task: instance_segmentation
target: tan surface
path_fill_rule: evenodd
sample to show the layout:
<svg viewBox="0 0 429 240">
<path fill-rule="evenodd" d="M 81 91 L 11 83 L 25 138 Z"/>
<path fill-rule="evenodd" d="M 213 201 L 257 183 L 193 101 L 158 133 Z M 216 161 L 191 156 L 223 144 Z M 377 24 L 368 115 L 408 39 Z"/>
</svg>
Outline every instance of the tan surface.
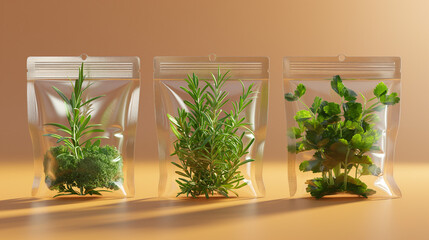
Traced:
<svg viewBox="0 0 429 240">
<path fill-rule="evenodd" d="M 102 239 L 120 238 L 125 239 L 188 239 L 407 239 L 429 239 L 429 209 L 426 205 L 429 201 L 429 194 L 425 186 L 429 179 L 429 165 L 417 164 L 400 165 L 395 168 L 396 178 L 403 192 L 403 198 L 390 200 L 366 200 L 357 198 L 316 200 L 310 199 L 287 199 L 286 164 L 266 164 L 264 171 L 267 193 L 265 198 L 247 200 L 243 199 L 185 200 L 162 200 L 155 198 L 158 173 L 156 164 L 139 164 L 136 169 L 137 179 L 137 198 L 124 200 L 120 199 L 34 199 L 28 198 L 31 180 L 31 167 L 17 164 L 0 167 L 0 192 L 2 193 L 0 203 L 0 239 L 32 238 L 37 239 L 85 239 L 91 237 Z"/>
<path fill-rule="evenodd" d="M 32 149 L 27 127 L 26 110 L 26 60 L 27 56 L 66 55 L 79 55 L 84 52 L 93 56 L 128 55 L 140 56 L 142 65 L 142 81 L 136 158 L 149 161 L 157 158 L 152 86 L 153 57 L 166 55 L 187 56 L 206 56 L 212 52 L 220 56 L 269 56 L 271 60 L 270 98 L 265 161 L 286 158 L 286 131 L 282 82 L 282 57 L 287 56 L 335 56 L 341 53 L 352 56 L 401 56 L 403 63 L 402 117 L 397 150 L 397 159 L 402 162 L 427 161 L 425 153 L 419 149 L 426 149 L 426 139 L 429 132 L 429 112 L 424 100 L 429 88 L 429 0 L 365 0 L 355 1 L 333 0 L 272 0 L 268 1 L 252 0 L 196 0 L 192 1 L 138 0 L 119 1 L 115 0 L 92 1 L 82 0 L 67 1 L 49 0 L 30 1 L 26 0 L 0 0 L 0 133 L 0 152 L 4 161 L 13 156 L 31 165 Z"/>
<path fill-rule="evenodd" d="M 429 0 L 372 0 L 350 1 L 339 0 L 287 1 L 231 0 L 209 1 L 166 1 L 160 0 L 50 1 L 0 0 L 0 183 L 0 239 L 14 239 L 18 236 L 45 239 L 56 237 L 81 238 L 92 236 L 126 237 L 126 233 L 138 233 L 143 239 L 151 239 L 155 236 L 166 239 L 226 239 L 241 236 L 250 239 L 303 239 L 307 238 L 318 239 L 427 239 L 429 235 L 428 193 L 427 188 L 429 166 L 407 164 L 411 162 L 427 162 L 426 149 L 429 113 L 424 100 L 429 86 Z M 353 56 L 402 56 L 403 66 L 402 118 L 397 150 L 398 162 L 405 163 L 396 167 L 397 178 L 404 195 L 402 199 L 382 201 L 331 200 L 325 201 L 299 200 L 286 200 L 286 181 L 286 134 L 282 92 L 282 56 L 333 56 L 340 53 Z M 267 56 L 271 57 L 270 108 L 265 163 L 281 161 L 282 165 L 265 164 L 267 198 L 255 200 L 185 201 L 162 201 L 151 198 L 156 195 L 158 169 L 153 164 L 157 156 L 152 86 L 152 60 L 154 56 L 165 55 L 202 56 L 211 53 L 226 56 Z M 32 180 L 32 153 L 26 115 L 26 78 L 25 65 L 27 56 L 60 55 L 79 55 L 83 52 L 94 56 L 125 55 L 140 55 L 142 64 L 142 82 L 136 155 L 141 164 L 137 171 L 137 198 L 128 200 L 53 201 L 45 200 L 35 202 L 27 200 Z"/>
</svg>

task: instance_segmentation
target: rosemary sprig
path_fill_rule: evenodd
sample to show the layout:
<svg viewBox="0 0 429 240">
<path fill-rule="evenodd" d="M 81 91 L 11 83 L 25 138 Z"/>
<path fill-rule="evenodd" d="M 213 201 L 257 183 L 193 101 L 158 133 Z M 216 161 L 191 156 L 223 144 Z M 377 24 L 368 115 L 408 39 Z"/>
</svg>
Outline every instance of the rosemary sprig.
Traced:
<svg viewBox="0 0 429 240">
<path fill-rule="evenodd" d="M 221 90 L 230 77 L 228 71 L 222 75 L 219 68 L 217 76 L 212 74 L 212 81 L 205 81 L 205 86 L 200 86 L 201 80 L 194 74 L 185 78 L 188 86 L 180 88 L 192 98 L 193 102 L 183 101 L 189 107 L 189 113 L 184 109 L 178 109 L 178 117 L 168 116 L 172 130 L 178 139 L 174 142 L 175 151 L 172 155 L 178 155 L 179 163 L 172 162 L 179 170 L 175 172 L 179 177 L 176 181 L 181 190 L 176 196 L 183 195 L 197 197 L 203 194 L 206 198 L 217 193 L 229 197 L 229 191 L 239 196 L 234 190 L 239 189 L 247 185 L 244 177 L 239 170 L 239 167 L 255 160 L 252 159 L 240 160 L 243 156 L 247 154 L 254 141 L 253 137 L 246 146 L 242 141 L 246 134 L 254 134 L 249 128 L 249 124 L 241 114 L 252 101 L 253 90 L 253 84 L 246 89 L 242 81 L 242 95 L 238 101 L 232 103 L 233 109 L 229 112 L 222 111 L 222 107 L 229 101 L 228 92 Z M 241 128 L 241 134 L 237 134 Z"/>
<path fill-rule="evenodd" d="M 53 176 L 47 175 L 45 181 L 51 190 L 56 190 L 59 192 L 54 197 L 69 195 L 101 195 L 101 192 L 112 192 L 109 190 L 119 190 L 118 182 L 122 181 L 122 158 L 119 152 L 115 147 L 107 145 L 100 147 L 100 140 L 109 137 L 103 136 L 86 137 L 93 133 L 100 133 L 105 131 L 98 128 L 102 124 L 90 124 L 91 116 L 91 103 L 99 98 L 103 97 L 103 95 L 84 100 L 83 93 L 94 83 L 89 83 L 85 88 L 83 85 L 85 78 L 83 72 L 83 63 L 79 71 L 79 78 L 72 84 L 73 90 L 69 99 L 62 91 L 55 87 L 53 88 L 63 100 L 66 110 L 66 115 L 69 127 L 58 123 L 48 123 L 44 125 L 58 127 L 57 131 L 65 132 L 64 136 L 52 133 L 43 135 L 57 139 L 57 143 L 64 143 L 51 148 L 45 156 L 44 167 L 45 165 L 45 173 L 49 172 L 53 172 Z M 97 188 L 107 188 L 102 190 Z"/>
<path fill-rule="evenodd" d="M 83 159 L 83 155 L 82 146 L 87 145 L 89 148 L 92 140 L 96 139 L 109 138 L 105 136 L 95 136 L 82 141 L 82 137 L 90 133 L 103 132 L 105 130 L 96 128 L 97 127 L 101 126 L 101 124 L 89 124 L 91 117 L 89 107 L 90 107 L 90 103 L 104 96 L 104 95 L 94 97 L 86 101 L 83 101 L 83 93 L 94 83 L 90 83 L 85 87 L 82 86 L 85 79 L 83 72 L 83 62 L 80 69 L 79 67 L 79 76 L 72 85 L 73 87 L 73 91 L 70 99 L 66 97 L 64 93 L 53 85 L 53 88 L 63 100 L 67 110 L 66 114 L 69 127 L 58 123 L 47 123 L 47 125 L 58 127 L 58 131 L 64 132 L 68 135 L 64 136 L 56 134 L 45 134 L 44 136 L 52 137 L 57 139 L 57 143 L 63 142 L 70 150 L 77 159 Z M 97 142 L 98 146 L 99 142 Z"/>
</svg>

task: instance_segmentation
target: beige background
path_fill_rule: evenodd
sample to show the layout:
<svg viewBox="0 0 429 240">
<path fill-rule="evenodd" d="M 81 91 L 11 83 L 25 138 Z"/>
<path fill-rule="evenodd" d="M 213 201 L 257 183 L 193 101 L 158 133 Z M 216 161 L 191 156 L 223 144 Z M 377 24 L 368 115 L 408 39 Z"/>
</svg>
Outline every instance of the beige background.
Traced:
<svg viewBox="0 0 429 240">
<path fill-rule="evenodd" d="M 388 0 L 376 1 L 372 0 L 354 1 L 339 0 L 289 1 L 125 1 L 35 1 L 0 0 L 0 133 L 0 161 L 20 161 L 31 164 L 32 160 L 31 143 L 27 127 L 26 104 L 26 60 L 27 56 L 76 55 L 83 53 L 95 56 L 140 56 L 142 82 L 138 133 L 137 162 L 155 161 L 157 155 L 152 84 L 152 60 L 154 56 L 170 55 L 187 56 L 204 56 L 214 52 L 219 56 L 269 56 L 271 60 L 269 122 L 265 161 L 286 160 L 285 116 L 282 83 L 282 56 L 334 56 L 342 53 L 349 56 L 401 56 L 403 63 L 402 117 L 397 148 L 397 162 L 427 162 L 426 152 L 429 129 L 429 114 L 427 100 L 429 65 L 429 1 L 422 0 L 396 1 Z"/>
<path fill-rule="evenodd" d="M 0 0 L 0 184 L 0 236 L 7 239 L 106 239 L 133 238 L 133 234 L 149 239 L 216 239 L 224 238 L 241 239 L 426 239 L 429 234 L 427 224 L 428 208 L 429 192 L 422 189 L 422 184 L 429 181 L 429 168 L 428 161 L 426 152 L 429 132 L 427 97 L 429 69 L 429 1 L 425 0 L 315 0 L 311 1 L 299 0 L 256 1 L 252 0 L 206 1 L 128 1 L 62 0 L 42 1 Z M 326 199 L 318 201 L 311 199 L 288 199 L 287 180 L 285 119 L 282 83 L 282 56 L 334 56 L 341 53 L 351 56 L 402 56 L 403 66 L 402 116 L 398 142 L 395 176 L 403 193 L 403 198 L 381 201 L 352 198 Z M 267 196 L 259 199 L 188 199 L 163 200 L 155 198 L 157 192 L 158 172 L 152 83 L 152 61 L 154 56 L 171 55 L 205 56 L 213 52 L 220 56 L 267 56 L 271 57 L 270 108 L 264 174 Z M 142 63 L 142 86 L 139 117 L 136 175 L 136 198 L 128 199 L 83 198 L 69 199 L 29 199 L 32 179 L 32 152 L 26 113 L 26 60 L 27 56 L 78 55 L 82 53 L 96 56 L 139 55 Z"/>
</svg>

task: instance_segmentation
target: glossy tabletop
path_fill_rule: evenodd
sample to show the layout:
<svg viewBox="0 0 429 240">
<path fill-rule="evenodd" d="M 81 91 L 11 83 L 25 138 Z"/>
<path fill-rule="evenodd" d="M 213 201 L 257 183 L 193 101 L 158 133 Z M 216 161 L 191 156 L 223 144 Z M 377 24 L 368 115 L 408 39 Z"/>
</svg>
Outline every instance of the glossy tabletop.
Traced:
<svg viewBox="0 0 429 240">
<path fill-rule="evenodd" d="M 156 199 L 157 191 L 158 171 L 157 164 L 145 163 L 136 165 L 136 197 L 128 199 L 102 199 L 98 198 L 60 199 L 36 199 L 29 197 L 32 179 L 32 166 L 20 164 L 2 165 L 0 169 L 0 239 L 7 239 L 137 239 L 317 239 L 429 239 L 429 193 L 426 186 L 429 181 L 429 164 L 395 165 L 395 176 L 404 196 L 400 199 L 380 200 L 367 200 L 360 198 L 347 198 L 315 200 L 311 199 L 288 199 L 286 165 L 284 161 L 277 163 L 269 163 L 264 166 L 264 177 L 267 192 L 266 197 L 257 199 Z"/>
</svg>

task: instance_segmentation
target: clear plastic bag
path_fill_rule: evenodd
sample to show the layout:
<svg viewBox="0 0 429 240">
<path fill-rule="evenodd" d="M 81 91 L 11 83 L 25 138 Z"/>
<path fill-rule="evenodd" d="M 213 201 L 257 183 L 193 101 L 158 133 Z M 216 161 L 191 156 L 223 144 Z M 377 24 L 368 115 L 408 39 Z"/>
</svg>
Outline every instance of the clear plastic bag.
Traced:
<svg viewBox="0 0 429 240">
<path fill-rule="evenodd" d="M 242 197 L 262 197 L 265 191 L 262 179 L 262 159 L 266 133 L 268 98 L 268 72 L 269 62 L 267 57 L 156 57 L 154 61 L 154 78 L 157 130 L 160 162 L 159 197 L 211 197 L 215 196 Z M 228 93 L 226 98 L 228 102 L 217 110 L 211 106 L 204 110 L 195 110 L 196 98 L 192 97 L 192 89 L 201 93 L 216 96 L 216 91 Z M 237 116 L 233 118 L 233 103 L 239 101 L 242 96 L 244 102 L 249 101 L 248 105 Z M 245 127 L 238 127 L 236 133 L 227 129 L 233 119 L 240 119 L 244 117 Z M 191 116 L 203 116 L 200 121 L 193 121 Z M 178 126 L 187 124 L 192 125 L 186 130 Z M 214 78 L 218 82 L 225 82 L 223 86 L 216 86 Z M 247 98 L 243 97 L 250 88 L 252 92 Z M 193 88 L 192 80 L 200 85 Z M 208 100 L 202 96 L 201 105 Z M 212 86 L 204 89 L 207 83 Z"/>
<path fill-rule="evenodd" d="M 285 57 L 284 62 L 284 78 L 288 136 L 288 164 L 290 195 L 296 197 L 353 196 L 389 198 L 400 197 L 401 193 L 393 178 L 393 163 L 396 139 L 399 125 L 400 109 L 399 98 L 401 87 L 400 58 L 396 57 Z"/>
<path fill-rule="evenodd" d="M 135 139 L 138 111 L 140 84 L 139 57 L 90 57 L 83 55 L 79 57 L 29 57 L 27 61 L 27 94 L 28 122 L 34 150 L 35 175 L 31 195 L 41 197 L 76 196 L 89 196 L 130 197 L 134 195 L 134 176 L 133 168 Z"/>
</svg>

